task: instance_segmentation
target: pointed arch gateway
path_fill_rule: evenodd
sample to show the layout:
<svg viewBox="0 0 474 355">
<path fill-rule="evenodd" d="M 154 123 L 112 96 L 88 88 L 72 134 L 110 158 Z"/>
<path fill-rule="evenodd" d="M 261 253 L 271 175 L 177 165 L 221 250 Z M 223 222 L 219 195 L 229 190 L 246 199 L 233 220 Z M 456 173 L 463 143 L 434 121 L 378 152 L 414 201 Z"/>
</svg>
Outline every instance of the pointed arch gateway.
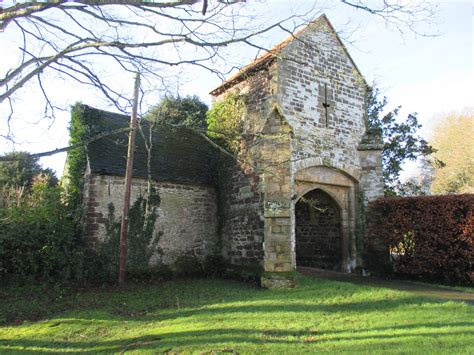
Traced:
<svg viewBox="0 0 474 355">
<path fill-rule="evenodd" d="M 308 192 L 297 201 L 295 208 L 295 220 L 296 262 L 297 266 L 302 266 L 313 267 L 332 270 L 341 270 L 343 260 L 342 249 L 343 245 L 341 225 L 341 209 L 332 197 L 321 189 L 317 188 Z"/>
<path fill-rule="evenodd" d="M 294 266 L 307 266 L 347 272 L 352 272 L 361 263 L 359 245 L 357 239 L 356 230 L 358 217 L 359 185 L 356 174 L 349 169 L 343 169 L 321 164 L 317 159 L 308 158 L 295 163 L 294 185 L 295 197 L 293 208 L 293 227 L 292 241 Z M 316 204 L 307 203 L 312 200 L 316 200 Z"/>
</svg>

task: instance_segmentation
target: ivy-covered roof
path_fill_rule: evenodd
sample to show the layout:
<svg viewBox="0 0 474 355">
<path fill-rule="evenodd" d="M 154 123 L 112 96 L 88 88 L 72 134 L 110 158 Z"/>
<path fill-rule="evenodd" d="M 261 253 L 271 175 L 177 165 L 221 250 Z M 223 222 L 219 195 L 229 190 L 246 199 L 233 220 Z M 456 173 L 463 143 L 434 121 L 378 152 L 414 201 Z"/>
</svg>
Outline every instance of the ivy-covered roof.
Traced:
<svg viewBox="0 0 474 355">
<path fill-rule="evenodd" d="M 215 159 L 218 153 L 204 138 L 194 131 L 183 127 L 177 128 L 159 125 L 154 129 L 151 165 L 151 173 L 153 180 L 203 184 L 208 185 L 214 183 Z M 91 172 L 100 174 L 125 176 L 128 139 L 128 132 L 106 136 L 89 144 L 87 148 L 87 156 Z M 85 122 L 88 126 L 92 135 L 128 127 L 131 117 L 120 114 L 105 111 L 82 105 L 81 111 Z M 134 159 L 133 177 L 147 178 L 147 159 L 148 155 L 143 137 L 137 129 Z M 148 140 L 148 123 L 145 121 L 143 131 Z"/>
</svg>

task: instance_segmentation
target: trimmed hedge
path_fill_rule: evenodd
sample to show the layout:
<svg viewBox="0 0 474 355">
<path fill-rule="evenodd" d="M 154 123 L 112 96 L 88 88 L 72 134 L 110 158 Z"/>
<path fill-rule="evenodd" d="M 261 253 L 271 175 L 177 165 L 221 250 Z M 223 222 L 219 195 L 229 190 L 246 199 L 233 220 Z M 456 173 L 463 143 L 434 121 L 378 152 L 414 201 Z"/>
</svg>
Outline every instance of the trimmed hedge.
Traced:
<svg viewBox="0 0 474 355">
<path fill-rule="evenodd" d="M 383 198 L 370 203 L 368 214 L 368 231 L 365 246 L 367 267 L 374 273 L 394 273 L 398 275 L 421 280 L 432 281 L 454 284 L 472 284 L 474 280 L 474 195 L 470 194 L 462 195 L 429 196 L 394 198 Z"/>
</svg>

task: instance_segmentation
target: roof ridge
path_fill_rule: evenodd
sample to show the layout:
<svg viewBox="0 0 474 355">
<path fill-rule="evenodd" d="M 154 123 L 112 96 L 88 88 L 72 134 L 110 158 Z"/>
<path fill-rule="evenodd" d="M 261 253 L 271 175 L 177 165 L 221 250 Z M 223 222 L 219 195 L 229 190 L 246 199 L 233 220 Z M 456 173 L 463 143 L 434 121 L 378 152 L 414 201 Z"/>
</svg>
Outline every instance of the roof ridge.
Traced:
<svg viewBox="0 0 474 355">
<path fill-rule="evenodd" d="M 263 68 L 266 64 L 270 64 L 276 58 L 278 53 L 299 36 L 301 36 L 307 29 L 324 20 L 331 30 L 335 35 L 337 40 L 361 77 L 365 80 L 361 72 L 350 55 L 346 47 L 335 30 L 333 26 L 326 15 L 323 13 L 315 19 L 311 21 L 279 42 L 273 47 L 242 68 L 236 73 L 231 76 L 210 92 L 211 95 L 216 96 L 227 90 L 227 89 L 244 80 L 253 73 Z"/>
</svg>

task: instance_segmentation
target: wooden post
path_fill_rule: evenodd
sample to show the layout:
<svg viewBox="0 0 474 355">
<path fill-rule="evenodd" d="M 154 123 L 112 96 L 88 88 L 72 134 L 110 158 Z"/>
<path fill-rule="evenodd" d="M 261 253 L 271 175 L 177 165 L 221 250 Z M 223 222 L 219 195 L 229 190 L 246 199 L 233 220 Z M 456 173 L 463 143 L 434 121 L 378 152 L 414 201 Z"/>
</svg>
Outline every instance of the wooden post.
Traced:
<svg viewBox="0 0 474 355">
<path fill-rule="evenodd" d="M 140 82 L 140 75 L 138 72 L 135 79 L 134 94 L 131 118 L 130 123 L 130 128 L 127 158 L 125 181 L 124 185 L 125 189 L 121 225 L 120 241 L 119 260 L 119 265 L 118 286 L 123 285 L 125 279 L 126 267 L 127 245 L 128 232 L 130 199 L 133 170 L 134 150 L 137 125 L 137 111 Z"/>
</svg>

